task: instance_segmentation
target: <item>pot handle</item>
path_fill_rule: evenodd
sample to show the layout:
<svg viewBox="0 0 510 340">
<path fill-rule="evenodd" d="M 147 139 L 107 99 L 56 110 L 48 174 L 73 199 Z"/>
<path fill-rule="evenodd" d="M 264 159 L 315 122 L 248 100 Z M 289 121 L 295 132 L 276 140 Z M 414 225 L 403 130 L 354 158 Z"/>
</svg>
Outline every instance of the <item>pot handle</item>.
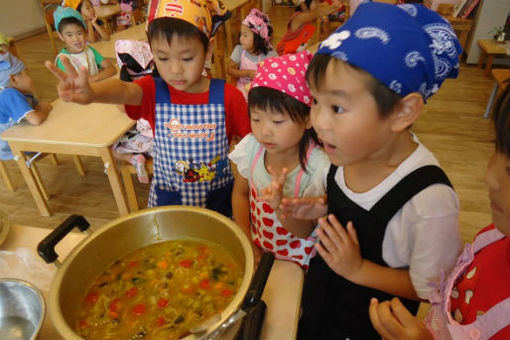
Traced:
<svg viewBox="0 0 510 340">
<path fill-rule="evenodd" d="M 55 251 L 55 247 L 75 226 L 79 228 L 79 230 L 83 232 L 87 230 L 90 225 L 84 217 L 79 215 L 71 215 L 62 223 L 40 242 L 37 247 L 38 253 L 47 263 L 51 263 L 57 261 L 58 255 Z"/>
<path fill-rule="evenodd" d="M 261 297 L 263 292 L 275 258 L 273 253 L 268 252 L 264 252 L 257 268 L 254 276 L 252 280 L 248 291 L 244 299 L 241 309 L 246 312 L 257 305 Z"/>
</svg>

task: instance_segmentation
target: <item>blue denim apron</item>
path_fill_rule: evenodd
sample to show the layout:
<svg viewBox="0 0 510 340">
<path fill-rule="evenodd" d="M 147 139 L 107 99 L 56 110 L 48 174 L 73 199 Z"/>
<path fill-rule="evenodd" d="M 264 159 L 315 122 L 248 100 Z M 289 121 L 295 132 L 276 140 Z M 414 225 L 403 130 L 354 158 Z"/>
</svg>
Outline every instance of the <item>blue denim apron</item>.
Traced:
<svg viewBox="0 0 510 340">
<path fill-rule="evenodd" d="M 225 122 L 224 91 L 225 81 L 212 78 L 209 91 L 209 103 L 194 105 L 172 104 L 168 86 L 160 77 L 154 78 L 156 89 L 155 135 L 154 144 L 155 153 L 154 166 L 154 173 L 149 198 L 149 207 L 165 205 L 189 205 L 209 208 L 217 211 L 227 216 L 231 216 L 231 195 L 233 179 L 228 158 L 228 142 Z"/>
</svg>

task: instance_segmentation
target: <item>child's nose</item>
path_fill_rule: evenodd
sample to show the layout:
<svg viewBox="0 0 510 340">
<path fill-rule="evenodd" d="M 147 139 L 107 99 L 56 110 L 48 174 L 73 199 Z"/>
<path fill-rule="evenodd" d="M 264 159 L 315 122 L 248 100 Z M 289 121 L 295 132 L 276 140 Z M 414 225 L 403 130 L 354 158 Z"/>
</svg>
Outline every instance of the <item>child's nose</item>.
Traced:
<svg viewBox="0 0 510 340">
<path fill-rule="evenodd" d="M 327 121 L 327 115 L 321 112 L 321 109 L 319 105 L 317 105 L 312 109 L 311 114 L 311 119 L 313 127 L 318 133 L 320 135 L 322 131 L 326 131 L 330 126 L 327 124 L 331 124 Z"/>
<path fill-rule="evenodd" d="M 177 73 L 177 74 L 182 72 L 183 68 L 181 64 L 182 63 L 176 62 L 172 62 L 170 66 L 170 71 L 175 74 Z"/>
</svg>

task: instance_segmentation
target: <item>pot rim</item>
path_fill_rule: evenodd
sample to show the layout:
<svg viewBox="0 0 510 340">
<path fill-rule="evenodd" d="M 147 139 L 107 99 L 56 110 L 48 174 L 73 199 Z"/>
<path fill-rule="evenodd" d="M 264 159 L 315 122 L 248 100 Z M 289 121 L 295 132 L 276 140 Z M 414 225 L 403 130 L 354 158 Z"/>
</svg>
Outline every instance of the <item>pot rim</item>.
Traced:
<svg viewBox="0 0 510 340">
<path fill-rule="evenodd" d="M 244 265 L 245 267 L 242 281 L 236 296 L 242 293 L 240 298 L 235 297 L 231 302 L 220 314 L 220 320 L 216 323 L 208 328 L 206 335 L 209 331 L 217 328 L 226 321 L 233 314 L 240 309 L 245 296 L 248 291 L 254 272 L 254 259 L 252 255 L 252 247 L 250 242 L 240 227 L 232 220 L 214 211 L 200 207 L 175 205 L 173 206 L 165 206 L 143 209 L 117 218 L 109 222 L 93 232 L 78 243 L 65 258 L 61 265 L 57 270 L 50 287 L 49 300 L 56 303 L 48 303 L 48 312 L 57 330 L 64 339 L 69 340 L 83 340 L 65 320 L 60 307 L 59 298 L 63 277 L 69 267 L 81 251 L 97 238 L 115 226 L 138 216 L 148 215 L 163 211 L 167 212 L 172 211 L 196 213 L 218 219 L 230 228 L 248 254 L 245 258 Z M 188 340 L 203 338 L 203 334 L 195 336 L 193 334 L 185 338 Z"/>
<path fill-rule="evenodd" d="M 17 283 L 26 287 L 32 290 L 37 296 L 41 303 L 41 315 L 40 319 L 38 323 L 35 327 L 33 334 L 29 340 L 36 340 L 43 326 L 46 315 L 46 302 L 44 297 L 41 291 L 38 287 L 31 283 L 27 281 L 21 279 L 13 278 L 0 278 L 0 284 L 6 282 Z"/>
</svg>

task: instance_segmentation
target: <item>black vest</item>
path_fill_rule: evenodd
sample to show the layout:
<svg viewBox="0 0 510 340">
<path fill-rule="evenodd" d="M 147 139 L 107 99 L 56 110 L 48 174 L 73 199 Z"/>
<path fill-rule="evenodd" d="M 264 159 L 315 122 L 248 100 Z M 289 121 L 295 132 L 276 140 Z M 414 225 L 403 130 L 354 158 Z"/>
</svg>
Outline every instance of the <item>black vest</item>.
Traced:
<svg viewBox="0 0 510 340">
<path fill-rule="evenodd" d="M 381 338 L 372 326 L 369 317 L 368 310 L 371 297 L 375 297 L 382 301 L 392 299 L 392 295 L 373 289 L 355 284 L 334 273 L 318 253 L 311 261 L 304 285 L 302 301 L 302 315 L 299 323 L 298 334 L 298 340 L 341 340 L 345 339 L 356 340 L 380 340 Z M 327 176 L 328 210 L 345 226 L 348 221 L 352 221 L 358 237 L 362 257 L 378 264 L 387 266 L 382 256 L 382 244 L 388 222 L 412 197 L 432 184 L 440 183 L 452 186 L 445 173 L 438 167 L 430 165 L 419 168 L 407 175 L 388 192 L 368 211 L 364 209 L 348 198 L 337 185 L 334 178 L 338 167 L 332 165 Z M 401 299 L 405 306 L 415 315 L 418 309 L 419 302 L 406 299 Z"/>
</svg>

